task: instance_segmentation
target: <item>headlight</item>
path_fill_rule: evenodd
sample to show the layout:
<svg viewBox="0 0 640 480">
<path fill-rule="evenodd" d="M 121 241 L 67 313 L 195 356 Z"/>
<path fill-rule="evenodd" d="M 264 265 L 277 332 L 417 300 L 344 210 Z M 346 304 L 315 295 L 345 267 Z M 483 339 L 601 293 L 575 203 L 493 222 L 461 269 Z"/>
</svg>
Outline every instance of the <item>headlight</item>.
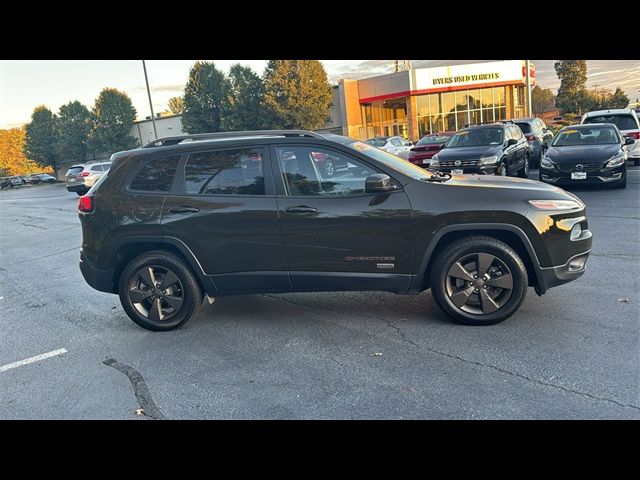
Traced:
<svg viewBox="0 0 640 480">
<path fill-rule="evenodd" d="M 606 163 L 606 167 L 611 168 L 617 167 L 622 165 L 624 164 L 626 160 L 626 153 L 621 151 L 613 157 Z"/>
<path fill-rule="evenodd" d="M 550 160 L 548 156 L 545 155 L 542 159 L 540 165 L 543 167 L 548 168 L 552 168 L 554 167 L 554 163 Z"/>
<path fill-rule="evenodd" d="M 435 167 L 439 166 L 439 162 L 437 154 L 433 156 L 430 162 L 430 167 Z"/>
<path fill-rule="evenodd" d="M 540 210 L 565 210 L 570 209 L 583 208 L 583 205 L 582 205 L 576 201 L 570 200 L 529 200 L 529 204 L 536 208 Z"/>
<path fill-rule="evenodd" d="M 494 164 L 498 161 L 498 157 L 496 156 L 488 156 L 486 157 L 481 157 L 478 166 Z"/>
</svg>

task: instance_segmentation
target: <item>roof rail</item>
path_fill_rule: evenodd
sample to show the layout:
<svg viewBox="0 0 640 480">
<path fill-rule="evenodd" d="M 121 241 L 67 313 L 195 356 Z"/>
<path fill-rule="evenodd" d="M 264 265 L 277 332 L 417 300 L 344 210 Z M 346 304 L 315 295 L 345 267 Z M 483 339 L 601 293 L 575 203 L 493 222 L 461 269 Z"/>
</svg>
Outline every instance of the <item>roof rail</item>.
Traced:
<svg viewBox="0 0 640 480">
<path fill-rule="evenodd" d="M 508 124 L 514 124 L 513 120 L 499 120 L 497 121 L 493 121 L 483 122 L 477 123 L 465 124 L 464 128 L 486 125 L 497 125 L 510 123 Z"/>
<path fill-rule="evenodd" d="M 273 136 L 296 137 L 301 137 L 324 138 L 322 134 L 304 130 L 254 130 L 252 131 L 220 132 L 197 134 L 189 134 L 185 135 L 159 138 L 143 146 L 143 148 L 149 148 L 175 145 L 185 141 L 194 141 L 251 136 Z"/>
</svg>

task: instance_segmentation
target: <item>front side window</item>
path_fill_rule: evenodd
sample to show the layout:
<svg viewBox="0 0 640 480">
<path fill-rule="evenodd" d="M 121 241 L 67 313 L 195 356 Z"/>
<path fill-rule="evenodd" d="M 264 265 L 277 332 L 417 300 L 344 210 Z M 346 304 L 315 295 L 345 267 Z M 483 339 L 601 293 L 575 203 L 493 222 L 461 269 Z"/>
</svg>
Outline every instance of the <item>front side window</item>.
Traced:
<svg viewBox="0 0 640 480">
<path fill-rule="evenodd" d="M 130 189 L 151 192 L 169 192 L 171 189 L 176 170 L 180 159 L 180 155 L 164 157 L 154 159 L 146 163 L 133 180 L 130 185 Z"/>
<path fill-rule="evenodd" d="M 287 194 L 293 196 L 333 196 L 361 194 L 365 193 L 365 179 L 376 172 L 370 167 L 351 157 L 335 151 L 324 149 L 320 147 L 298 146 L 276 147 L 278 163 Z"/>
<path fill-rule="evenodd" d="M 186 194 L 227 195 L 265 195 L 264 176 L 264 150 L 260 148 L 242 148 L 205 152 L 191 153 L 185 165 Z"/>
</svg>

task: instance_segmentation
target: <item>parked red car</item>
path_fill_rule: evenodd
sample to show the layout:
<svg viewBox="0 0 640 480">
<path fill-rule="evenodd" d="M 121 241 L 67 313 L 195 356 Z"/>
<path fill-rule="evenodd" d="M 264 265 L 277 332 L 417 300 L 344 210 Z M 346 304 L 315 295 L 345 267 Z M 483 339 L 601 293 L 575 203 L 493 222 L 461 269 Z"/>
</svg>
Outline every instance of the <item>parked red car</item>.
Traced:
<svg viewBox="0 0 640 480">
<path fill-rule="evenodd" d="M 416 145 L 410 150 L 408 160 L 410 162 L 428 169 L 431 158 L 442 149 L 449 140 L 456 132 L 452 131 L 446 131 L 426 135 L 416 143 Z"/>
</svg>

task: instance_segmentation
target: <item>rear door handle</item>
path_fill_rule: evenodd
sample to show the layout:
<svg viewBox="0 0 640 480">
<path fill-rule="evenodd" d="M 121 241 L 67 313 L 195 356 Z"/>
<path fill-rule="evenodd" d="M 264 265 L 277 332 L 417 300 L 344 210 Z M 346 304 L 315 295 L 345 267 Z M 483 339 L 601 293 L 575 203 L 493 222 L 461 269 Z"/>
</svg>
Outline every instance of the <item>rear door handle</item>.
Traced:
<svg viewBox="0 0 640 480">
<path fill-rule="evenodd" d="M 316 208 L 302 205 L 303 206 L 294 206 L 288 207 L 284 210 L 288 213 L 316 213 L 317 209 Z"/>
<path fill-rule="evenodd" d="M 182 206 L 178 207 L 174 207 L 170 209 L 169 210 L 170 213 L 175 213 L 179 214 L 186 213 L 196 213 L 200 210 L 196 207 L 185 206 Z"/>
</svg>

